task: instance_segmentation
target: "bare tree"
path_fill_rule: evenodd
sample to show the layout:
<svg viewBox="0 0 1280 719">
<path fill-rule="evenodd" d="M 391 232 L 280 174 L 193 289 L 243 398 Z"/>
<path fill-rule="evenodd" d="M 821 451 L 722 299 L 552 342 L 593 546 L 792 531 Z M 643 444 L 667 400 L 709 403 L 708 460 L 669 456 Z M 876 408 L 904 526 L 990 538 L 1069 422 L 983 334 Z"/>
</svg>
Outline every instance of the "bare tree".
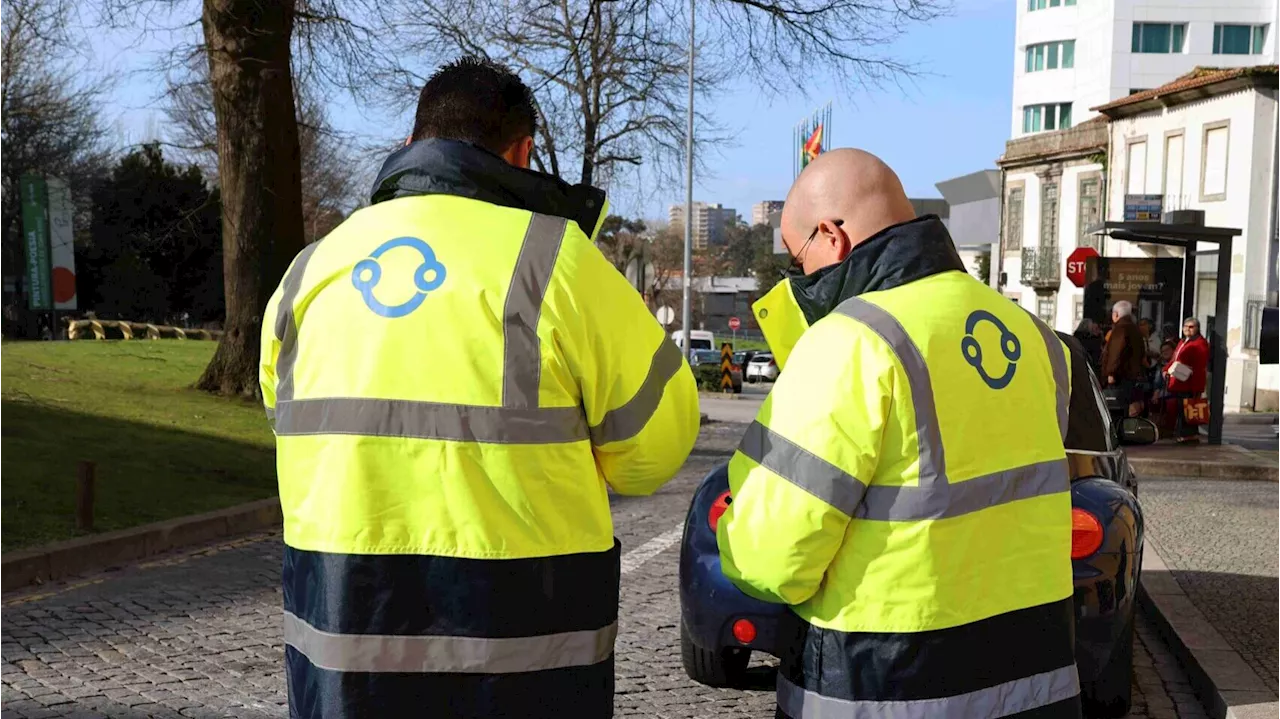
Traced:
<svg viewBox="0 0 1280 719">
<path fill-rule="evenodd" d="M 369 68 L 384 60 L 378 48 L 390 47 L 359 21 L 362 16 L 376 16 L 376 6 L 369 0 L 200 0 L 203 45 L 174 49 L 171 58 L 188 58 L 200 51 L 206 59 L 217 138 L 218 176 L 221 192 L 226 321 L 223 337 L 197 388 L 228 395 L 258 396 L 259 345 L 265 305 L 289 263 L 306 243 L 303 214 L 301 145 L 294 88 L 294 74 L 327 88 L 341 88 L 357 95 L 368 88 Z M 187 5 L 169 0 L 103 0 L 109 23 L 135 26 L 143 8 L 160 7 L 177 14 Z"/>
<path fill-rule="evenodd" d="M 676 178 L 683 159 L 687 113 L 688 11 L 687 0 L 547 0 L 495 3 L 484 0 L 399 0 L 394 24 L 409 51 L 440 61 L 460 52 L 488 57 L 513 67 L 532 81 L 543 125 L 536 139 L 535 163 L 542 170 L 565 176 L 574 167 L 581 183 L 607 184 L 623 168 L 642 164 L 662 181 Z M 834 77 L 852 89 L 910 78 L 917 69 L 888 53 L 889 46 L 913 24 L 928 21 L 946 10 L 950 0 L 713 0 L 704 7 L 697 50 L 697 136 L 702 146 L 713 148 L 727 139 L 714 112 L 703 112 L 729 79 L 753 75 L 767 92 L 803 88 L 822 77 Z M 401 77 L 416 92 L 422 77 L 401 69 Z M 705 167 L 708 152 L 695 157 Z"/>
<path fill-rule="evenodd" d="M 465 53 L 488 57 L 512 67 L 531 81 L 542 122 L 536 141 L 535 162 L 538 169 L 558 175 L 574 174 L 579 182 L 606 185 L 618 169 L 642 164 L 659 173 L 673 174 L 683 154 L 687 97 L 687 25 L 680 11 L 682 4 L 667 0 L 560 0 L 556 2 L 488 2 L 484 0 L 405 0 L 397 18 L 410 54 L 418 53 L 439 60 Z M 698 91 L 706 96 L 722 76 L 709 71 L 698 78 Z M 698 121 L 707 132 L 718 127 L 707 112 Z M 421 86 L 422 77 L 408 72 L 408 90 Z"/>
<path fill-rule="evenodd" d="M 890 47 L 914 25 L 926 23 L 949 11 L 952 0 L 713 0 L 706 6 L 711 22 L 698 25 L 706 28 L 711 62 L 732 63 L 739 73 L 756 78 L 764 90 L 775 92 L 809 87 L 820 78 L 835 78 L 846 90 L 855 91 L 909 79 L 919 73 L 916 65 L 893 56 Z"/>
<path fill-rule="evenodd" d="M 316 98 L 320 93 L 313 86 L 317 80 L 296 78 L 294 86 L 299 140 L 303 223 L 307 243 L 317 241 L 334 228 L 357 203 L 357 174 L 352 171 L 357 164 L 357 144 L 355 138 L 334 128 L 324 107 Z M 170 145 L 183 151 L 188 159 L 204 168 L 212 177 L 217 175 L 217 140 L 211 88 L 208 80 L 207 61 L 197 50 L 187 70 L 179 75 L 170 74 L 166 113 L 170 121 Z"/>
<path fill-rule="evenodd" d="M 14 0 L 5 2 L 2 24 L 3 36 L 0 51 L 0 151 L 3 157 L 0 173 L 2 179 L 3 265 L 11 269 L 22 266 L 20 177 L 29 172 L 60 176 L 67 180 L 78 205 L 88 206 L 90 185 L 104 170 L 108 154 L 104 144 L 105 131 L 99 113 L 102 90 L 110 79 L 92 75 L 81 58 L 74 56 L 67 32 L 69 5 L 62 0 Z M 76 224 L 82 228 L 88 224 L 82 220 Z"/>
<path fill-rule="evenodd" d="M 649 281 L 648 295 L 652 306 L 655 310 L 664 305 L 675 306 L 682 292 L 672 282 L 683 273 L 683 229 L 678 225 L 668 225 L 658 231 L 651 241 L 648 254 L 653 271 Z"/>
</svg>

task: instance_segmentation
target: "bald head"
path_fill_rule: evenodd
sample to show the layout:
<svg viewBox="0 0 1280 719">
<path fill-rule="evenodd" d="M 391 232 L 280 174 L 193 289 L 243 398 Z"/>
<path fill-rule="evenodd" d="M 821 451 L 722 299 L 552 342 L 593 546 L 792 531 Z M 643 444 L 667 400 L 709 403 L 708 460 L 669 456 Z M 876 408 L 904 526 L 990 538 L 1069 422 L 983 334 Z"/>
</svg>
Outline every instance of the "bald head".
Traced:
<svg viewBox="0 0 1280 719">
<path fill-rule="evenodd" d="M 799 259 L 806 274 L 842 261 L 854 247 L 887 227 L 914 219 L 916 215 L 896 174 L 879 158 L 867 152 L 850 148 L 841 148 L 824 153 L 808 165 L 794 183 L 785 201 L 781 221 L 782 237 L 791 254 Z M 816 227 L 817 233 L 805 248 Z"/>
</svg>

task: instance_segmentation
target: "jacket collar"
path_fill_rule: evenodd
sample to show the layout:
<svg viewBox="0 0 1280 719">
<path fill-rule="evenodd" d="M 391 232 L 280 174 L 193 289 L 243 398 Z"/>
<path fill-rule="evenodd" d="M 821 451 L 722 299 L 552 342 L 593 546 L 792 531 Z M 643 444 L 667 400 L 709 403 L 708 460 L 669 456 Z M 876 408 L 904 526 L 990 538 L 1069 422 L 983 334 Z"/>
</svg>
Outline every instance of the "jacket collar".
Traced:
<svg viewBox="0 0 1280 719">
<path fill-rule="evenodd" d="M 806 276 L 791 279 L 793 293 L 809 324 L 816 322 L 848 298 L 870 292 L 891 289 L 925 277 L 953 270 L 965 271 L 964 265 L 945 226 L 936 215 L 927 215 L 885 229 L 853 248 L 844 261 Z"/>
<path fill-rule="evenodd" d="M 394 152 L 384 163 L 374 183 L 371 199 L 372 204 L 408 196 L 442 194 L 469 198 L 492 204 L 560 217 L 576 222 L 586 236 L 593 238 L 603 216 L 606 205 L 604 192 L 588 185 L 571 185 L 549 174 L 513 167 L 500 157 L 471 143 L 446 139 L 429 139 L 415 142 Z"/>
<path fill-rule="evenodd" d="M 928 276 L 954 270 L 964 272 L 965 268 L 946 228 L 935 215 L 928 215 L 889 227 L 855 247 L 844 261 L 806 276 L 787 278 L 753 305 L 759 324 L 780 367 L 784 366 L 791 349 L 808 328 L 848 298 L 869 292 L 891 289 Z"/>
</svg>

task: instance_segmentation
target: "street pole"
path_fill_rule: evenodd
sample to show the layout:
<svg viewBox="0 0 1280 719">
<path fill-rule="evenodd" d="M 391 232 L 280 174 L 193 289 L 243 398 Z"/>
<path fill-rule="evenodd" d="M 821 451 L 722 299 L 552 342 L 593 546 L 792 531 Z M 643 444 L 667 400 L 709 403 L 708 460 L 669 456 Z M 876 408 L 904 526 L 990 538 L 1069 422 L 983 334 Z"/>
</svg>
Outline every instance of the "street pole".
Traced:
<svg viewBox="0 0 1280 719">
<path fill-rule="evenodd" d="M 690 17 L 688 85 L 688 119 L 687 136 L 686 199 L 683 280 L 682 314 L 683 350 L 686 358 L 690 357 L 691 347 L 691 291 L 693 227 L 692 222 L 693 204 L 694 130 L 694 71 L 695 23 L 694 0 L 690 0 Z"/>
</svg>

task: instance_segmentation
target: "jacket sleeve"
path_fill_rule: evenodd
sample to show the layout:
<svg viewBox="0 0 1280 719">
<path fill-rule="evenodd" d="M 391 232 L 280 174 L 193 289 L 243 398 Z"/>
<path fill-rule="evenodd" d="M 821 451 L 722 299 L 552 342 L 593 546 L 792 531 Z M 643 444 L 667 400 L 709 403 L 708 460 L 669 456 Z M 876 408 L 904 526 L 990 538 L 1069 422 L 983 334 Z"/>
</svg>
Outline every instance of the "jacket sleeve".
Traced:
<svg viewBox="0 0 1280 719">
<path fill-rule="evenodd" d="M 732 502 L 716 529 L 723 574 L 747 593 L 763 600 L 795 606 L 815 595 L 830 564 L 844 540 L 848 524 L 876 472 L 882 437 L 889 418 L 896 363 L 883 341 L 862 325 L 835 315 L 816 324 L 801 339 L 728 466 Z"/>
<path fill-rule="evenodd" d="M 277 375 L 277 361 L 282 343 L 277 334 L 277 319 L 283 292 L 279 286 L 270 299 L 264 313 L 261 334 L 259 373 L 259 382 L 266 414 L 274 430 L 276 405 Z"/>
<path fill-rule="evenodd" d="M 571 222 L 562 246 L 546 310 L 556 313 L 557 343 L 580 390 L 596 460 L 607 483 L 619 494 L 643 495 L 652 493 L 677 473 L 691 451 L 699 430 L 700 420 L 697 391 L 692 373 L 680 350 L 668 339 L 638 293 Z"/>
</svg>

